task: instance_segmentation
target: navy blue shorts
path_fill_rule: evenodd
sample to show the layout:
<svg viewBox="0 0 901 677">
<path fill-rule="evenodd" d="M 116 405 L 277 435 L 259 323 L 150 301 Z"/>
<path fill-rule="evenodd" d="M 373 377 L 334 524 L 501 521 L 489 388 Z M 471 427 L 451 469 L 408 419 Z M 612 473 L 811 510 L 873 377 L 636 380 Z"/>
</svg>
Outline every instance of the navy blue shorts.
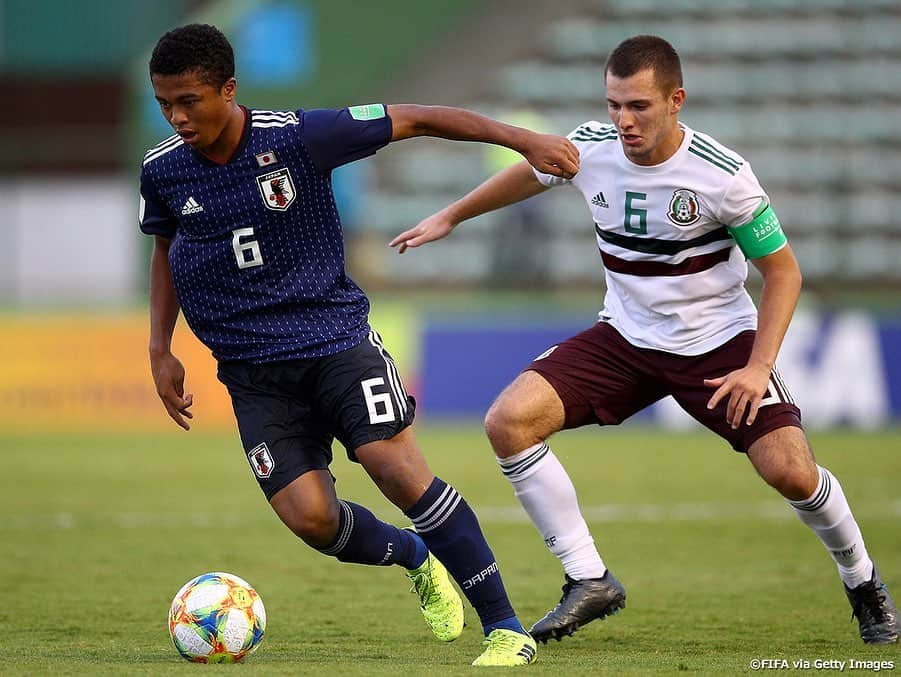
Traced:
<svg viewBox="0 0 901 677">
<path fill-rule="evenodd" d="M 800 412 L 778 372 L 774 370 L 754 423 L 750 426 L 743 424 L 735 431 L 726 420 L 727 396 L 711 411 L 706 406 L 716 389 L 704 385 L 703 380 L 718 377 L 746 366 L 755 338 L 755 331 L 744 331 L 714 350 L 698 356 L 684 356 L 633 346 L 606 322 L 601 322 L 552 348 L 533 362 L 527 369 L 541 374 L 555 390 L 563 403 L 565 411 L 565 430 L 592 423 L 603 425 L 617 424 L 667 395 L 672 395 L 682 408 L 699 422 L 729 442 L 736 451 L 747 452 L 753 442 L 773 430 L 787 426 L 802 427 Z"/>
<path fill-rule="evenodd" d="M 332 442 L 337 438 L 345 448 L 349 459 L 356 462 L 354 450 L 367 443 L 392 438 L 414 421 L 415 400 L 407 395 L 394 362 L 374 330 L 356 347 L 326 357 L 290 360 L 259 364 L 239 361 L 218 363 L 218 378 L 228 388 L 247 459 L 267 499 L 309 470 L 327 469 L 332 460 Z"/>
</svg>

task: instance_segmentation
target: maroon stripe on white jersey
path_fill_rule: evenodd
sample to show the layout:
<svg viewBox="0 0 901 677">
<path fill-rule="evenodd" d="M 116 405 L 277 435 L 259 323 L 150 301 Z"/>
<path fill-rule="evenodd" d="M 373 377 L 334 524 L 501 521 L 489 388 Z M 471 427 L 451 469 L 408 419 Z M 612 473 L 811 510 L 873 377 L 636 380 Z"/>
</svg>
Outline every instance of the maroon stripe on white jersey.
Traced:
<svg viewBox="0 0 901 677">
<path fill-rule="evenodd" d="M 731 246 L 717 251 L 687 258 L 678 264 L 673 264 L 657 261 L 631 261 L 619 258 L 602 250 L 600 252 L 605 268 L 609 271 L 629 275 L 647 277 L 670 276 L 681 276 L 705 271 L 720 263 L 728 261 L 731 255 Z"/>
</svg>

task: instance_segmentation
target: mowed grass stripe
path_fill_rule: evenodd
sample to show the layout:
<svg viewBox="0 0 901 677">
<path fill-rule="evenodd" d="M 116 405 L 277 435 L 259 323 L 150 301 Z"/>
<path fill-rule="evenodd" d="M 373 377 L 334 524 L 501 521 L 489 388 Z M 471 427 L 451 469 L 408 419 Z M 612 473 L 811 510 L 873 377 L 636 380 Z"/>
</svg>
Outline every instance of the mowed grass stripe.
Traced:
<svg viewBox="0 0 901 677">
<path fill-rule="evenodd" d="M 60 513 L 49 515 L 11 515 L 0 518 L 0 531 L 32 530 L 60 530 L 104 528 L 137 529 L 251 528 L 272 525 L 273 519 L 266 511 L 247 513 L 230 512 L 140 513 L 100 513 L 88 514 Z M 617 504 L 580 506 L 586 521 L 599 523 L 688 522 L 784 521 L 798 519 L 785 501 L 774 500 L 754 503 L 701 502 L 662 504 Z M 518 505 L 474 505 L 473 508 L 481 522 L 502 525 L 530 523 L 528 516 Z M 858 519 L 901 517 L 901 500 L 887 501 L 857 501 L 854 512 Z"/>
<path fill-rule="evenodd" d="M 17 527 L 0 530 L 0 576 L 5 594 L 0 606 L 2 674 L 180 675 L 219 668 L 188 665 L 177 657 L 164 628 L 170 598 L 187 579 L 209 570 L 229 570 L 247 579 L 262 594 L 270 618 L 267 638 L 241 671 L 261 675 L 472 675 L 469 664 L 482 648 L 477 616 L 467 607 L 468 628 L 458 641 L 446 646 L 432 640 L 401 570 L 340 564 L 302 545 L 272 514 L 251 475 L 235 436 L 203 434 L 201 424 L 189 435 L 0 435 L 0 523 Z M 628 589 L 628 607 L 615 617 L 590 625 L 565 641 L 542 647 L 530 675 L 661 674 L 731 674 L 747 672 L 751 659 L 776 656 L 791 659 L 897 659 L 897 647 L 865 647 L 858 638 L 833 563 L 817 540 L 753 471 L 746 459 L 709 434 L 674 434 L 641 429 L 587 430 L 555 435 L 550 444 L 572 476 L 602 556 Z M 534 622 L 559 600 L 562 571 L 522 513 L 494 461 L 479 424 L 454 427 L 418 426 L 419 440 L 433 470 L 456 487 L 478 511 L 513 601 L 524 623 Z M 901 497 L 901 432 L 813 434 L 818 460 L 836 474 L 858 515 L 867 543 L 896 599 L 901 593 L 901 531 L 896 510 Z M 365 504 L 394 524 L 407 523 L 335 445 L 338 495 Z"/>
</svg>

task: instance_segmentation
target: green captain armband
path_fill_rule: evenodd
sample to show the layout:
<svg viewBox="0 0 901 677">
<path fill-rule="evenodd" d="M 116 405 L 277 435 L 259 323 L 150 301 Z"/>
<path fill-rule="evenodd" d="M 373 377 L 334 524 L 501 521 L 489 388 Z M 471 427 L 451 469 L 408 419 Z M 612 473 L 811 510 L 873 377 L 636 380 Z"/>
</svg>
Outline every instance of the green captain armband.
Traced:
<svg viewBox="0 0 901 677">
<path fill-rule="evenodd" d="M 728 228 L 729 232 L 746 258 L 751 259 L 757 259 L 773 253 L 781 248 L 786 244 L 787 240 L 777 216 L 768 204 L 762 204 L 755 213 L 754 218 L 749 222 L 740 226 Z"/>
</svg>

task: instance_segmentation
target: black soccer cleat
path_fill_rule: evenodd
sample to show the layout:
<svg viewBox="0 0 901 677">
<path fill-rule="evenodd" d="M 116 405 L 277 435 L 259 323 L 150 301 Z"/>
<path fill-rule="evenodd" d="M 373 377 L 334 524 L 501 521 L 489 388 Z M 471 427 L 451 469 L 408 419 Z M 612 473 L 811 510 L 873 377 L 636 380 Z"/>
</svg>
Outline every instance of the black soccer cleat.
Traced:
<svg viewBox="0 0 901 677">
<path fill-rule="evenodd" d="M 565 584 L 562 588 L 563 595 L 559 603 L 541 619 L 534 624 L 529 632 L 535 640 L 545 644 L 551 638 L 559 641 L 565 636 L 570 636 L 581 627 L 596 619 L 601 619 L 625 607 L 626 592 L 621 584 L 608 569 L 603 577 L 594 579 L 574 580 L 567 575 Z"/>
<path fill-rule="evenodd" d="M 852 607 L 852 620 L 855 616 L 858 620 L 861 639 L 868 644 L 888 644 L 898 642 L 901 631 L 901 620 L 899 620 L 899 611 L 874 565 L 873 573 L 870 581 L 851 589 L 845 586 L 845 593 Z"/>
</svg>

